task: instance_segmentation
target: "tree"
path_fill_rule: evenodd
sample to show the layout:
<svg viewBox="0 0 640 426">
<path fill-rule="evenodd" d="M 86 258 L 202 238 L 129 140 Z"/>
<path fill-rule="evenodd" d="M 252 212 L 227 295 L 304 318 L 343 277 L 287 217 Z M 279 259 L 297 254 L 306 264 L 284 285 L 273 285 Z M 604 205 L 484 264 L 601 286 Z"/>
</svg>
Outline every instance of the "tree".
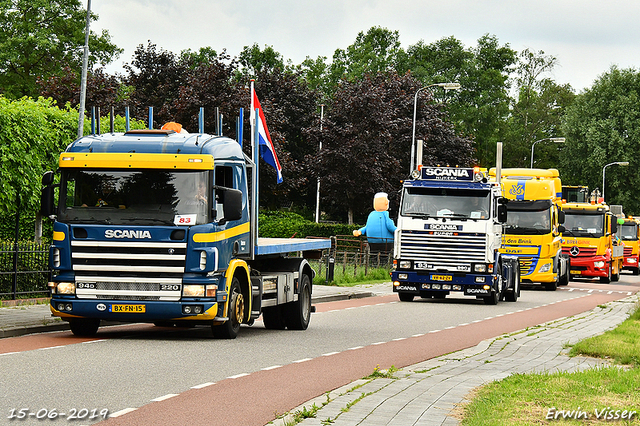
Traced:
<svg viewBox="0 0 640 426">
<path fill-rule="evenodd" d="M 406 55 L 397 68 L 402 72 L 409 71 L 425 85 L 441 82 L 459 82 L 462 87 L 459 92 L 447 95 L 448 109 L 452 122 L 459 133 L 472 136 L 480 164 L 488 166 L 493 164 L 496 142 L 503 139 L 502 129 L 509 112 L 508 78 L 516 59 L 516 53 L 506 44 L 501 46 L 496 37 L 487 34 L 478 39 L 476 48 L 465 48 L 461 42 L 453 37 L 447 37 L 428 45 L 421 41 L 407 49 Z"/>
<path fill-rule="evenodd" d="M 165 122 L 175 120 L 165 113 L 166 109 L 162 112 L 162 107 L 170 104 L 179 97 L 181 87 L 188 76 L 193 70 L 189 55 L 184 56 L 183 60 L 173 53 L 157 47 L 149 41 L 147 46 L 139 45 L 134 54 L 134 58 L 131 64 L 125 64 L 124 68 L 128 71 L 128 75 L 125 79 L 126 84 L 133 87 L 130 104 L 134 114 L 138 118 L 148 120 L 148 107 L 154 107 L 154 127 L 160 126 Z"/>
<path fill-rule="evenodd" d="M 588 185 L 591 190 L 602 187 L 602 168 L 609 163 L 619 161 L 629 161 L 629 167 L 609 167 L 606 171 L 606 200 L 608 204 L 623 204 L 625 213 L 635 215 L 640 212 L 640 200 L 637 196 L 637 189 L 640 185 L 640 177 L 636 171 L 640 165 L 636 154 L 640 151 L 640 71 L 633 69 L 619 69 L 615 66 L 599 77 L 591 88 L 576 96 L 574 103 L 568 107 L 562 126 L 563 133 L 567 139 L 561 157 L 561 165 L 560 169 L 563 183 L 575 185 Z"/>
<path fill-rule="evenodd" d="M 393 73 L 382 73 L 352 82 L 343 82 L 334 96 L 334 101 L 325 111 L 325 118 L 322 133 L 315 126 L 306 130 L 309 141 L 316 146 L 322 140 L 323 148 L 319 155 L 308 156 L 308 167 L 316 177 L 321 177 L 322 209 L 333 214 L 334 218 L 348 221 L 363 220 L 371 209 L 371 201 L 376 192 L 388 192 L 392 204 L 396 202 L 401 179 L 406 178 L 409 168 L 409 157 L 412 135 L 414 95 L 422 85 L 409 75 L 399 76 Z M 421 92 L 416 123 L 416 138 L 425 140 L 424 164 L 446 163 L 467 166 L 474 162 L 470 140 L 457 136 L 441 105 L 433 105 L 430 94 Z"/>
<path fill-rule="evenodd" d="M 535 141 L 560 136 L 560 123 L 566 107 L 572 103 L 574 95 L 570 85 L 558 85 L 553 80 L 543 77 L 545 73 L 552 71 L 557 62 L 556 58 L 541 51 L 535 52 L 526 49 L 520 52 L 514 80 L 517 91 L 517 96 L 512 102 L 511 113 L 506 126 L 505 138 L 504 163 L 510 167 L 529 167 L 531 163 L 531 147 Z M 535 161 L 535 166 L 541 168 L 557 168 L 559 163 L 559 150 L 563 147 L 550 143 L 536 144 Z"/>
<path fill-rule="evenodd" d="M 84 42 L 85 37 L 86 11 L 82 8 L 79 0 L 3 0 L 0 4 L 0 92 L 11 98 L 26 96 L 36 97 L 38 93 L 36 82 L 37 78 L 45 79 L 50 76 L 63 74 L 63 64 L 77 70 L 81 69 Z M 92 68 L 95 63 L 108 64 L 123 51 L 112 43 L 108 31 L 104 30 L 100 35 L 90 32 L 89 46 L 90 52 L 89 63 Z M 98 16 L 91 13 L 91 20 L 96 21 Z"/>
<path fill-rule="evenodd" d="M 77 111 L 61 109 L 53 105 L 51 100 L 40 98 L 36 100 L 25 98 L 13 101 L 0 95 L 0 213 L 0 239 L 13 237 L 14 223 L 11 218 L 19 208 L 21 212 L 28 212 L 30 217 L 23 217 L 21 224 L 22 234 L 33 233 L 33 213 L 39 210 L 39 198 L 42 174 L 48 170 L 56 170 L 58 155 L 75 137 L 77 130 Z"/>
</svg>

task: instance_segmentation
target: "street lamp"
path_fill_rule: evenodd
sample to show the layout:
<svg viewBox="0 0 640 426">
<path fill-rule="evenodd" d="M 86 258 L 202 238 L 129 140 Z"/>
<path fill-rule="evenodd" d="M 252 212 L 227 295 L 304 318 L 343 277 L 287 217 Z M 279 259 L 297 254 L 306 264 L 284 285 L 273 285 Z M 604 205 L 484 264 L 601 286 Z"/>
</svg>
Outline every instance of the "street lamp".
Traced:
<svg viewBox="0 0 640 426">
<path fill-rule="evenodd" d="M 623 162 L 614 162 L 607 164 L 603 167 L 602 176 L 602 197 L 603 203 L 605 200 L 605 171 L 606 167 L 613 165 L 628 166 L 630 162 L 625 161 Z"/>
<path fill-rule="evenodd" d="M 566 138 L 562 137 L 554 137 L 552 138 L 546 138 L 535 141 L 532 145 L 531 152 L 531 164 L 530 168 L 533 168 L 534 148 L 536 143 L 544 141 L 551 141 L 555 143 L 564 143 Z"/>
<path fill-rule="evenodd" d="M 423 87 L 417 90 L 415 94 L 414 101 L 413 119 L 412 142 L 411 150 L 410 167 L 409 174 L 413 171 L 415 160 L 415 140 L 416 124 L 417 102 L 417 98 L 419 93 L 424 90 L 428 89 L 432 87 L 442 87 L 446 91 L 451 90 L 455 90 L 460 89 L 461 85 L 458 83 L 449 82 L 447 83 L 438 83 Z"/>
</svg>

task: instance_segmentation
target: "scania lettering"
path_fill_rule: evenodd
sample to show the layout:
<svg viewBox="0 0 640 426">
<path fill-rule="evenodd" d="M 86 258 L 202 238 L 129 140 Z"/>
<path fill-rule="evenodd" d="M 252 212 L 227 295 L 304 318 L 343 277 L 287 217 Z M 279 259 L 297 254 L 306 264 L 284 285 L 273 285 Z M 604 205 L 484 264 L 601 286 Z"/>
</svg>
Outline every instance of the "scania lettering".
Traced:
<svg viewBox="0 0 640 426">
<path fill-rule="evenodd" d="M 152 239 L 151 235 L 149 231 L 131 230 L 105 230 L 105 238 L 135 238 L 140 239 L 147 238 Z"/>
<path fill-rule="evenodd" d="M 569 281 L 569 265 L 568 256 L 562 253 L 562 237 L 564 214 L 561 209 L 562 201 L 562 187 L 558 169 L 514 169 L 508 168 L 502 170 L 503 180 L 503 195 L 507 200 L 508 217 L 504 230 L 501 252 L 518 256 L 522 283 L 543 285 L 546 290 L 555 291 L 558 285 L 567 285 Z M 495 170 L 492 169 L 489 174 L 495 176 Z"/>
<path fill-rule="evenodd" d="M 506 208 L 502 203 L 502 192 L 500 183 L 487 181 L 486 172 L 471 168 L 442 168 L 422 167 L 418 164 L 410 179 L 403 182 L 397 228 L 394 238 L 394 267 L 392 273 L 393 291 L 397 293 L 401 301 L 411 301 L 416 297 L 442 299 L 453 292 L 482 299 L 486 304 L 495 304 L 504 298 L 510 301 L 516 301 L 520 291 L 519 271 L 517 257 L 499 253 L 502 236 L 502 224 L 506 219 Z M 423 156 L 420 149 L 418 159 Z M 452 179 L 439 179 L 444 176 Z"/>
<path fill-rule="evenodd" d="M 50 309 L 53 315 L 69 322 L 73 334 L 87 336 L 97 333 L 101 321 L 146 322 L 162 326 L 208 325 L 216 338 L 236 338 L 242 324 L 251 325 L 261 316 L 267 329 L 307 329 L 310 320 L 313 271 L 307 259 L 330 247 L 330 241 L 323 239 L 257 238 L 258 162 L 245 156 L 239 143 L 229 138 L 203 133 L 191 134 L 177 133 L 172 130 L 133 130 L 123 133 L 94 134 L 77 139 L 59 157 L 59 184 L 53 171 L 43 175 L 42 213 L 54 220 L 50 262 L 53 278 L 49 284 L 52 294 Z M 54 206 L 54 192 L 59 191 L 59 204 Z M 260 158 L 254 146 L 253 159 Z M 302 253 L 302 257 L 292 257 L 290 253 Z"/>
</svg>

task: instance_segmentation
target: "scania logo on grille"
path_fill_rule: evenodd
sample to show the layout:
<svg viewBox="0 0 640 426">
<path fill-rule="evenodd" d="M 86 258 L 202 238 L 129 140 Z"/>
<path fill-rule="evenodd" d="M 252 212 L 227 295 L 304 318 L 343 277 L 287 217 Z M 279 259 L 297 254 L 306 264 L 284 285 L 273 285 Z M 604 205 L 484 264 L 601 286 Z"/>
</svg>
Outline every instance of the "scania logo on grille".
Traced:
<svg viewBox="0 0 640 426">
<path fill-rule="evenodd" d="M 134 238 L 141 239 L 145 238 L 152 239 L 150 232 L 146 230 L 145 231 L 139 230 L 121 230 L 118 229 L 114 230 L 105 230 L 105 238 Z"/>
<path fill-rule="evenodd" d="M 580 252 L 580 251 L 579 247 L 575 246 L 572 246 L 570 250 L 570 254 L 573 256 L 577 256 Z"/>
</svg>

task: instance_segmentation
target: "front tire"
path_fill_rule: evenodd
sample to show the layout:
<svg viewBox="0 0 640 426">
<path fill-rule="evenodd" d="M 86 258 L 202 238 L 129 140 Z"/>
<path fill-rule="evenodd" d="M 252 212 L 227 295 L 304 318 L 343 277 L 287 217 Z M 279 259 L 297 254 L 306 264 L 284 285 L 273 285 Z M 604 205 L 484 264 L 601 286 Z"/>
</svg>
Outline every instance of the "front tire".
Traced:
<svg viewBox="0 0 640 426">
<path fill-rule="evenodd" d="M 94 336 L 97 332 L 100 324 L 100 319 L 71 318 L 69 322 L 72 333 L 77 336 L 84 337 L 90 337 Z"/>
<path fill-rule="evenodd" d="M 405 302 L 412 302 L 414 298 L 414 295 L 409 293 L 404 293 L 398 292 L 398 296 L 400 301 Z"/>
<path fill-rule="evenodd" d="M 232 280 L 229 292 L 228 320 L 221 325 L 212 325 L 212 330 L 214 337 L 224 339 L 234 339 L 237 337 L 246 307 L 244 297 L 241 291 L 239 280 L 235 276 Z"/>
<path fill-rule="evenodd" d="M 612 266 L 613 265 L 609 264 L 608 271 L 608 275 L 605 277 L 600 277 L 600 282 L 605 284 L 609 284 L 611 282 L 612 274 Z"/>
</svg>

